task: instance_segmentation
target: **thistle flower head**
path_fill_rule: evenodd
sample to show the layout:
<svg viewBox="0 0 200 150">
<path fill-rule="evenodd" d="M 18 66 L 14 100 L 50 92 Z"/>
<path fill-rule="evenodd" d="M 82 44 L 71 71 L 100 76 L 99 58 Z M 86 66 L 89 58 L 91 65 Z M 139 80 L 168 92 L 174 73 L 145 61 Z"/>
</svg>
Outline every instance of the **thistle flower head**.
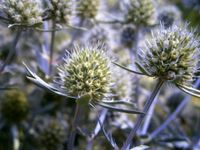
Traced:
<svg viewBox="0 0 200 150">
<path fill-rule="evenodd" d="M 77 15 L 82 18 L 93 19 L 96 17 L 99 9 L 100 1 L 98 0 L 79 0 L 78 2 L 77 0 L 76 12 L 77 10 Z"/>
<path fill-rule="evenodd" d="M 146 42 L 146 49 L 141 50 L 140 60 L 142 68 L 145 68 L 149 75 L 159 78 L 163 80 L 168 80 L 176 84 L 186 85 L 193 81 L 195 73 L 197 72 L 197 67 L 199 52 L 199 42 L 194 35 L 193 32 L 188 31 L 186 24 L 184 27 L 172 26 L 171 28 L 165 29 L 163 27 L 157 32 L 153 32 L 152 35 L 151 40 Z"/>
<path fill-rule="evenodd" d="M 68 23 L 71 15 L 72 13 L 71 4 L 70 0 L 50 0 L 50 7 L 49 5 L 51 12 L 51 16 L 57 21 L 55 22 L 62 23 Z"/>
<path fill-rule="evenodd" d="M 3 118 L 7 121 L 11 123 L 18 123 L 22 121 L 27 117 L 28 111 L 28 102 L 26 97 L 22 91 L 16 90 L 11 90 L 13 91 L 9 91 L 5 92 L 3 98 L 1 100 L 1 113 Z"/>
<path fill-rule="evenodd" d="M 164 6 L 161 8 L 160 9 L 158 13 L 158 20 L 163 24 L 165 28 L 167 28 L 171 26 L 176 22 L 176 23 L 179 22 L 180 22 L 181 18 L 181 13 L 179 9 L 175 6 L 174 5 L 170 5 L 168 6 Z"/>
<path fill-rule="evenodd" d="M 37 139 L 39 143 L 39 147 L 43 149 L 44 150 L 62 150 L 63 148 L 63 146 L 66 136 L 65 132 L 66 134 L 65 128 L 63 124 L 58 121 L 60 120 L 53 119 L 49 119 L 51 120 L 46 120 L 46 123 L 41 126 L 39 132 L 36 134 L 38 134 Z"/>
<path fill-rule="evenodd" d="M 99 46 L 95 47 L 86 47 L 82 48 L 76 47 L 72 54 L 71 54 L 66 58 L 65 59 L 65 63 L 61 66 L 59 68 L 59 74 L 61 81 L 62 86 L 66 91 L 68 94 L 73 96 L 80 97 L 87 95 L 89 95 L 90 99 L 91 100 L 98 101 L 102 99 L 109 92 L 110 78 L 110 66 L 109 68 L 110 63 L 109 59 L 104 52 Z"/>
<path fill-rule="evenodd" d="M 135 25 L 141 25 L 145 26 L 152 25 L 155 21 L 155 7 L 152 0 L 130 0 L 127 13 L 125 17 L 126 17 L 127 24 L 128 23 L 133 23 Z"/>
<path fill-rule="evenodd" d="M 29 0 L 3 0 L 0 8 L 6 16 L 10 21 L 9 23 L 12 24 L 14 24 L 26 26 L 33 26 L 38 25 L 42 23 L 42 10 L 38 2 L 39 1 Z"/>
</svg>

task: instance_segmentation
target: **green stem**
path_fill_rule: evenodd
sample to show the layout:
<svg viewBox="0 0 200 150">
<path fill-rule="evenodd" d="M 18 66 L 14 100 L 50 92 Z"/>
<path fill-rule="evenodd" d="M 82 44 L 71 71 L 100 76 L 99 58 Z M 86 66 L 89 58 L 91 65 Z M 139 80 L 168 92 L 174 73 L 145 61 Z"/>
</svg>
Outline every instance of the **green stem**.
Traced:
<svg viewBox="0 0 200 150">
<path fill-rule="evenodd" d="M 55 41 L 55 32 L 56 24 L 55 20 L 52 20 L 52 26 L 51 39 L 50 52 L 49 67 L 49 75 L 52 73 L 53 61 L 54 45 Z"/>
<path fill-rule="evenodd" d="M 159 80 L 153 92 L 150 97 L 146 103 L 144 107 L 144 111 L 143 109 L 144 114 L 141 114 L 137 117 L 134 128 L 131 131 L 124 144 L 122 148 L 120 149 L 123 150 L 128 150 L 130 146 L 131 142 L 137 131 L 140 127 L 145 116 L 145 113 L 146 115 L 148 111 L 156 96 L 159 92 L 161 88 L 164 83 L 164 81 L 163 80 Z"/>
<path fill-rule="evenodd" d="M 76 130 L 78 125 L 79 116 L 80 112 L 79 104 L 76 104 L 76 106 L 74 118 L 73 120 L 72 127 L 69 138 L 68 143 L 68 148 L 69 150 L 73 150 L 74 148 L 74 143 L 76 134 Z"/>
<path fill-rule="evenodd" d="M 16 52 L 16 47 L 19 40 L 20 39 L 21 31 L 18 30 L 14 39 L 13 42 L 11 49 L 9 52 L 9 53 L 4 63 L 1 67 L 0 69 L 0 73 L 4 71 L 5 68 L 12 59 L 13 55 L 14 56 Z"/>
</svg>

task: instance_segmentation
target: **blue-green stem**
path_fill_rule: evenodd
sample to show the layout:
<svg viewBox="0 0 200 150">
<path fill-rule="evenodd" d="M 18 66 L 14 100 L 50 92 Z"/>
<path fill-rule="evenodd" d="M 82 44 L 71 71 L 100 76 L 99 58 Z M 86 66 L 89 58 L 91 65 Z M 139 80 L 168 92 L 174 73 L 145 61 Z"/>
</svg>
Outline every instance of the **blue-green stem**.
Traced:
<svg viewBox="0 0 200 150">
<path fill-rule="evenodd" d="M 53 29 L 51 33 L 51 41 L 50 45 L 51 43 L 50 47 L 50 51 L 49 66 L 49 76 L 52 72 L 53 64 L 53 58 L 54 48 L 55 38 L 55 34 L 56 30 L 55 32 L 56 24 L 56 22 L 54 18 L 52 21 L 52 29 Z"/>
<path fill-rule="evenodd" d="M 80 108 L 79 104 L 76 104 L 75 114 L 73 120 L 72 126 L 71 129 L 72 127 L 70 134 L 68 142 L 68 148 L 69 150 L 73 150 L 74 148 L 74 144 L 76 135 L 77 129 L 79 118 L 80 112 Z"/>
<path fill-rule="evenodd" d="M 12 125 L 11 130 L 13 141 L 13 150 L 19 150 L 20 146 L 19 135 L 18 129 L 16 125 Z"/>
<path fill-rule="evenodd" d="M 18 42 L 20 38 L 21 32 L 22 31 L 18 30 L 13 41 L 11 49 L 9 52 L 9 53 L 4 63 L 1 67 L 0 69 L 0 73 L 4 71 L 5 68 L 12 59 L 13 55 L 14 56 L 16 52 L 16 47 Z"/>
<path fill-rule="evenodd" d="M 161 88 L 164 83 L 164 81 L 163 80 L 159 80 L 149 99 L 147 101 L 144 107 L 143 111 L 145 114 L 140 114 L 137 118 L 135 122 L 134 128 L 131 131 L 121 149 L 122 150 L 129 150 L 130 145 L 132 141 L 132 140 L 140 127 L 145 116 L 146 113 L 147 114 L 149 109 L 153 102 L 155 98 L 159 92 Z"/>
</svg>

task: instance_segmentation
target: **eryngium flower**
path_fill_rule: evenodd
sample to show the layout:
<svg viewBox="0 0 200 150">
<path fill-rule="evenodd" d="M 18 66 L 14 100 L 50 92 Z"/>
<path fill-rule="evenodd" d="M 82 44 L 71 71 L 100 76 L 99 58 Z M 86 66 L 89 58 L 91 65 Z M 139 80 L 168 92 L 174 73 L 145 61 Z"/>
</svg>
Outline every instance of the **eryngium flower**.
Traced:
<svg viewBox="0 0 200 150">
<path fill-rule="evenodd" d="M 62 150 L 63 148 L 64 143 L 66 136 L 66 132 L 64 126 L 58 121 L 60 120 L 46 120 L 46 122 L 41 128 L 38 134 L 37 139 L 39 143 L 39 147 L 43 150 Z"/>
<path fill-rule="evenodd" d="M 160 8 L 158 14 L 158 18 L 159 22 L 160 22 L 165 26 L 163 27 L 167 28 L 171 26 L 176 22 L 176 24 L 180 22 L 181 20 L 181 13 L 177 7 L 173 5 L 168 5 L 170 6 L 164 6 Z"/>
<path fill-rule="evenodd" d="M 99 9 L 100 1 L 98 0 L 81 0 L 77 1 L 76 12 L 77 10 L 77 16 L 82 17 L 80 18 L 93 19 L 95 18 L 97 14 Z"/>
<path fill-rule="evenodd" d="M 13 24 L 27 26 L 33 26 L 38 25 L 42 23 L 42 10 L 40 6 L 39 5 L 38 1 L 32 0 L 3 0 L 3 1 L 0 8 L 9 20 L 10 22 L 8 23 Z"/>
<path fill-rule="evenodd" d="M 168 80 L 176 84 L 186 85 L 190 85 L 191 81 L 193 81 L 195 74 L 197 71 L 197 67 L 199 52 L 199 42 L 192 32 L 188 31 L 186 24 L 184 27 L 173 26 L 170 28 L 164 30 L 163 25 L 158 32 L 153 32 L 152 35 L 151 40 L 146 42 L 146 49 L 141 50 L 140 56 L 140 60 L 141 66 L 143 66 L 150 76 L 156 77 L 162 80 Z"/>
<path fill-rule="evenodd" d="M 68 23 L 71 15 L 72 13 L 71 4 L 70 0 L 50 0 L 50 6 L 51 16 L 57 21 L 55 22 L 62 23 Z"/>
<path fill-rule="evenodd" d="M 131 48 L 133 46 L 134 42 L 135 41 L 137 36 L 136 37 L 136 32 L 135 28 L 131 26 L 129 26 L 125 27 L 122 31 L 121 36 L 121 43 L 125 46 L 129 48 Z"/>
<path fill-rule="evenodd" d="M 28 113 L 29 107 L 27 99 L 25 95 L 22 91 L 16 90 L 12 90 L 10 91 L 6 91 L 4 94 L 3 98 L 1 99 L 1 103 L 0 105 L 1 109 L 0 109 L 2 117 L 7 121 L 10 123 L 18 123 L 22 121 L 26 118 Z"/>
<path fill-rule="evenodd" d="M 130 4 L 129 4 L 127 13 L 125 17 L 127 23 L 133 23 L 135 25 L 141 25 L 145 26 L 152 25 L 155 21 L 155 7 L 152 0 L 130 0 Z"/>
<path fill-rule="evenodd" d="M 96 47 L 86 47 L 82 48 L 76 47 L 72 54 L 71 54 L 67 56 L 69 57 L 65 58 L 65 63 L 59 67 L 59 74 L 61 81 L 62 87 L 69 95 L 77 97 L 81 97 L 89 94 L 90 100 L 98 101 L 102 99 L 109 92 L 110 78 L 110 66 L 109 68 L 110 63 L 109 59 L 106 55 L 101 47 L 99 46 Z"/>
</svg>

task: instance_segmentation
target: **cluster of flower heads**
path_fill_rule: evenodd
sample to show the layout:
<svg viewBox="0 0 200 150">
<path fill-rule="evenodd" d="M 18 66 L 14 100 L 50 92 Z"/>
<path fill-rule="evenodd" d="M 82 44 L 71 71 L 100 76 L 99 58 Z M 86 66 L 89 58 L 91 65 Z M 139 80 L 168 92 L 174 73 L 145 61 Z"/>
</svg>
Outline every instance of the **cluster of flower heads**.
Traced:
<svg viewBox="0 0 200 150">
<path fill-rule="evenodd" d="M 81 0 L 77 1 L 76 12 L 78 17 L 79 16 L 81 18 L 83 18 L 94 19 L 97 15 L 99 9 L 100 1 L 98 0 Z"/>
<path fill-rule="evenodd" d="M 108 57 L 103 50 L 103 49 L 98 46 L 96 47 L 84 47 L 82 48 L 76 47 L 72 54 L 69 54 L 65 60 L 65 61 L 63 65 L 59 67 L 59 77 L 61 80 L 61 84 L 63 88 L 69 95 L 77 97 L 81 97 L 87 95 L 89 96 L 90 100 L 97 101 L 99 101 L 103 99 L 109 91 L 110 84 L 111 78 L 110 65 L 110 61 Z"/>
<path fill-rule="evenodd" d="M 72 8 L 71 8 L 72 6 L 70 0 L 50 0 L 50 4 L 49 5 L 51 6 L 49 6 L 51 14 L 49 15 L 53 17 L 51 18 L 54 18 L 56 22 L 67 23 L 69 22 L 71 14 L 72 14 Z"/>
<path fill-rule="evenodd" d="M 137 25 L 141 25 L 146 26 L 154 24 L 155 20 L 155 7 L 152 0 L 130 0 L 128 7 L 127 13 L 125 17 L 127 23 L 131 23 L 137 26 Z"/>
<path fill-rule="evenodd" d="M 0 8 L 7 17 L 9 19 L 9 23 L 12 24 L 22 25 L 27 26 L 34 26 L 42 23 L 42 13 L 43 13 L 38 1 L 30 0 L 3 0 Z"/>
<path fill-rule="evenodd" d="M 162 25 L 161 29 L 156 32 L 152 32 L 152 36 L 150 40 L 146 42 L 146 49 L 141 50 L 140 56 L 140 60 L 141 66 L 146 69 L 148 75 L 159 78 L 163 80 L 168 80 L 176 84 L 186 85 L 190 85 L 194 78 L 197 71 L 197 67 L 199 54 L 199 42 L 195 36 L 193 32 L 191 32 L 187 29 L 187 25 L 180 27 L 174 25 L 166 30 Z"/>
</svg>

